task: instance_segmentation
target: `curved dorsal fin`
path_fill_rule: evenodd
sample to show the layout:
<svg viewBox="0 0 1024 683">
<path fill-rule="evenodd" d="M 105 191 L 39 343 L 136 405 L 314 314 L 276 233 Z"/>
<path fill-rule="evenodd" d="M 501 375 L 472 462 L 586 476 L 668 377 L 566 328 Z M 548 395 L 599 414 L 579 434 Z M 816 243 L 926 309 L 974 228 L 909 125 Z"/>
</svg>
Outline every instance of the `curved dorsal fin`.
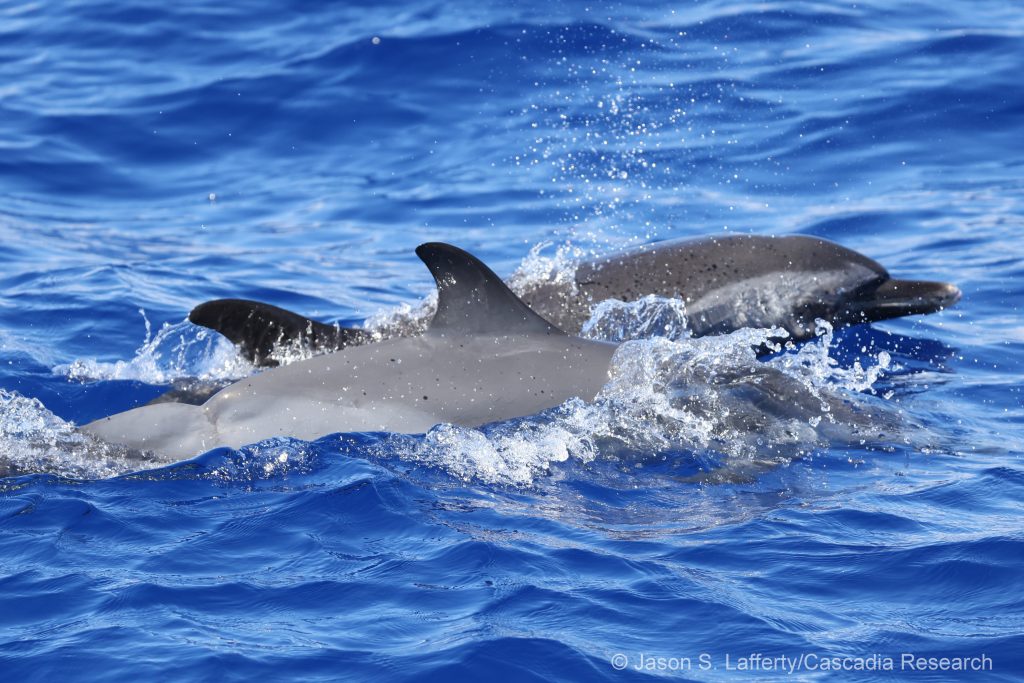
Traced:
<svg viewBox="0 0 1024 683">
<path fill-rule="evenodd" d="M 560 330 L 537 314 L 515 295 L 491 269 L 471 254 L 448 244 L 435 242 L 420 245 L 415 251 L 430 270 L 437 284 L 438 294 L 437 310 L 427 332 L 432 333 L 457 332 L 467 334 L 501 334 L 532 333 L 565 334 Z"/>
<path fill-rule="evenodd" d="M 221 299 L 204 303 L 194 308 L 189 315 L 189 320 L 194 323 L 217 331 L 237 345 L 244 356 L 256 366 L 275 366 L 279 363 L 272 355 L 277 347 L 295 346 L 315 352 L 330 352 L 346 346 L 364 343 L 370 339 L 369 334 L 362 330 L 338 327 L 311 320 L 300 315 L 272 305 L 254 301 L 235 299 Z"/>
</svg>

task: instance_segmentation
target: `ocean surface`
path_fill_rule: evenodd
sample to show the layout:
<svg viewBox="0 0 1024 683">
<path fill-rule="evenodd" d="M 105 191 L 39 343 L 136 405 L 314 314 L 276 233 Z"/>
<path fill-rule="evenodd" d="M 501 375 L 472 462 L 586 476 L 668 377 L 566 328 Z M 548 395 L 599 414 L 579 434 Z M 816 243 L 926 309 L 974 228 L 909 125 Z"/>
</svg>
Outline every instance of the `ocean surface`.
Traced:
<svg viewBox="0 0 1024 683">
<path fill-rule="evenodd" d="M 62 2 L 0 2 L 0 455 L 13 468 L 0 481 L 0 678 L 5 681 L 252 680 L 1020 680 L 1024 675 L 1024 92 L 1024 7 L 1018 2 L 521 2 Z M 616 356 L 616 376 L 592 405 L 576 401 L 536 416 L 474 430 L 440 426 L 426 435 L 336 434 L 311 443 L 282 438 L 164 466 L 88 457 L 72 426 L 145 403 L 178 380 L 239 378 L 254 371 L 226 341 L 185 321 L 192 306 L 220 296 L 263 300 L 326 321 L 379 323 L 418 306 L 434 285 L 412 250 L 423 241 L 451 241 L 527 284 L 559 264 L 661 239 L 734 233 L 819 235 L 874 257 L 898 277 L 954 281 L 963 301 L 939 314 L 834 331 L 763 361 L 751 353 L 763 330 L 694 341 L 679 318 L 651 332 L 637 306 L 620 307 L 591 327 L 634 339 Z M 722 377 L 765 377 L 785 383 L 789 398 L 728 389 Z"/>
</svg>

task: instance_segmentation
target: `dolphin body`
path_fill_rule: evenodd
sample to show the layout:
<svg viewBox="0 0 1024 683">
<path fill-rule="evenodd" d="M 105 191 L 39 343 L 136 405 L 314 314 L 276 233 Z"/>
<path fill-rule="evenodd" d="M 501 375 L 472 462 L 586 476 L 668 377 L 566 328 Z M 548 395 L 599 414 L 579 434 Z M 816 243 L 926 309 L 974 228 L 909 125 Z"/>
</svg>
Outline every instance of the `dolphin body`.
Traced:
<svg viewBox="0 0 1024 683">
<path fill-rule="evenodd" d="M 796 342 L 814 337 L 816 318 L 841 326 L 938 311 L 959 301 L 960 291 L 949 283 L 894 279 L 878 262 L 835 243 L 815 237 L 735 235 L 659 242 L 576 265 L 574 273 L 556 273 L 545 281 L 531 283 L 520 293 L 524 302 L 544 318 L 569 334 L 578 334 L 597 303 L 611 298 L 629 302 L 650 294 L 685 300 L 688 326 L 694 336 L 726 334 L 744 327 L 783 327 Z M 364 330 L 327 325 L 265 303 L 224 298 L 199 305 L 189 315 L 191 322 L 216 330 L 234 342 L 255 365 L 276 366 L 275 350 L 284 347 L 322 353 L 373 341 L 375 336 Z M 404 336 L 422 331 L 425 320 L 414 320 L 384 331 L 385 336 Z"/>
<path fill-rule="evenodd" d="M 274 436 L 290 436 L 308 441 L 334 432 L 373 431 L 420 433 L 441 422 L 472 426 L 537 413 L 576 396 L 591 401 L 606 382 L 615 345 L 568 336 L 525 305 L 488 267 L 471 255 L 447 244 L 429 243 L 415 250 L 431 271 L 438 288 L 438 307 L 427 330 L 421 335 L 348 348 L 267 371 L 225 387 L 202 404 L 162 403 L 144 406 L 89 423 L 81 429 L 101 440 L 179 460 L 221 446 L 236 448 Z"/>
</svg>

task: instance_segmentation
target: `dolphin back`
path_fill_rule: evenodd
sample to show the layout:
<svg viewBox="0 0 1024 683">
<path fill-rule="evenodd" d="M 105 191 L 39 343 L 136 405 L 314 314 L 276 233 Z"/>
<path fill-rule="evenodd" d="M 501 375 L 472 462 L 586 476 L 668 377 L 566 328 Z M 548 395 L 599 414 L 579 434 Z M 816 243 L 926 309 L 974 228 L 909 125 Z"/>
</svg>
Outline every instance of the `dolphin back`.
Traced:
<svg viewBox="0 0 1024 683">
<path fill-rule="evenodd" d="M 528 308 L 487 266 L 468 253 L 444 243 L 423 244 L 416 250 L 438 283 L 438 310 L 424 335 L 361 345 L 291 363 L 227 385 L 201 405 L 159 402 L 89 423 L 82 430 L 111 443 L 178 459 L 220 446 L 236 448 L 275 436 L 312 440 L 334 432 L 373 431 L 420 433 L 442 422 L 474 427 L 489 422 L 535 414 L 576 397 L 591 401 L 606 382 L 615 345 L 569 337 Z"/>
<path fill-rule="evenodd" d="M 155 405 L 144 406 L 103 418 L 82 426 L 81 430 L 109 443 L 120 444 L 139 451 L 155 454 L 163 458 L 178 460 L 192 456 L 221 445 L 215 429 L 201 406 L 168 402 Z"/>
<path fill-rule="evenodd" d="M 596 303 L 610 298 L 629 302 L 650 294 L 685 300 L 689 328 L 694 336 L 728 333 L 744 327 L 783 327 L 794 341 L 813 338 L 819 317 L 837 325 L 871 322 L 908 315 L 932 313 L 957 303 L 961 292 L 949 283 L 893 279 L 882 265 L 867 256 L 830 241 L 810 236 L 725 235 L 658 242 L 573 265 L 572 277 L 529 283 L 518 299 L 485 264 L 466 252 L 437 242 L 421 245 L 417 252 L 433 273 L 441 302 L 430 326 L 436 335 L 448 329 L 466 332 L 518 331 L 578 334 Z M 274 349 L 296 347 L 319 354 L 380 339 L 364 330 L 326 325 L 268 304 L 227 298 L 200 305 L 189 316 L 194 323 L 216 329 L 237 344 L 244 355 L 256 365 L 277 365 Z M 418 320 L 410 326 L 384 331 L 384 337 L 406 336 L 424 328 Z"/>
</svg>

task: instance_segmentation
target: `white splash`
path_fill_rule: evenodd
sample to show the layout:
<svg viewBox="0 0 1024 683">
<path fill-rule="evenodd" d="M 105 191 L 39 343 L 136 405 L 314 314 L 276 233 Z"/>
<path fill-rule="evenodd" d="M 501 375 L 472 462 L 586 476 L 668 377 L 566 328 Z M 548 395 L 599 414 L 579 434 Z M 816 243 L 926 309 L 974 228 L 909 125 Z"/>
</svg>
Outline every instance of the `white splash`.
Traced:
<svg viewBox="0 0 1024 683">
<path fill-rule="evenodd" d="M 97 440 L 76 430 L 74 425 L 61 419 L 45 408 L 38 399 L 27 398 L 0 388 L 0 471 L 4 476 L 25 472 L 47 472 L 60 476 L 85 479 L 106 478 L 137 469 L 144 465 L 139 458 L 122 449 Z"/>
<path fill-rule="evenodd" d="M 836 386 L 852 392 L 862 392 L 869 391 L 885 372 L 899 369 L 893 365 L 890 354 L 883 350 L 874 357 L 876 362 L 866 367 L 857 360 L 851 368 L 841 368 L 836 360 L 829 355 L 829 350 L 832 346 L 834 335 L 833 325 L 822 319 L 816 319 L 815 324 L 815 332 L 819 343 L 806 344 L 794 353 L 781 355 L 771 361 L 773 366 L 796 378 L 801 378 L 810 389 L 827 385 Z"/>
<path fill-rule="evenodd" d="M 568 292 L 576 294 L 575 274 L 578 263 L 588 254 L 582 247 L 568 243 L 559 245 L 552 256 L 541 253 L 552 246 L 553 242 L 545 241 L 533 246 L 514 273 L 506 280 L 511 290 L 521 296 L 539 285 L 553 284 L 564 288 Z"/>
<path fill-rule="evenodd" d="M 437 307 L 437 291 L 435 290 L 415 305 L 404 303 L 376 314 L 366 320 L 363 327 L 372 334 L 374 342 L 401 336 L 410 336 L 421 333 L 425 330 Z"/>
<path fill-rule="evenodd" d="M 771 348 L 788 335 L 783 329 L 746 329 L 724 336 L 689 339 L 681 304 L 649 297 L 633 303 L 612 302 L 598 306 L 586 329 L 626 340 L 613 356 L 609 381 L 592 403 L 574 399 L 540 416 L 474 429 L 445 425 L 436 426 L 424 439 L 397 443 L 400 457 L 442 468 L 463 479 L 515 486 L 530 485 L 538 477 L 547 475 L 554 464 L 574 460 L 584 464 L 603 457 L 619 458 L 625 467 L 668 452 L 713 453 L 724 463 L 716 478 L 738 478 L 809 454 L 835 441 L 858 442 L 865 429 L 896 416 L 872 414 L 858 404 L 859 392 L 869 389 L 891 362 L 883 351 L 872 366 L 842 369 L 830 355 L 831 329 L 821 325 L 821 336 L 798 351 L 767 362 L 758 359 L 758 349 Z"/>
<path fill-rule="evenodd" d="M 659 337 L 675 341 L 692 337 L 687 324 L 685 304 L 682 300 L 662 297 L 655 295 L 648 295 L 636 301 L 628 303 L 614 299 L 605 300 L 594 307 L 591 317 L 583 326 L 580 336 L 591 339 L 618 342 Z"/>
<path fill-rule="evenodd" d="M 165 384 L 182 379 L 194 379 L 220 381 L 242 378 L 252 373 L 253 366 L 239 355 L 234 345 L 221 335 L 183 320 L 177 323 L 165 323 L 154 337 L 144 311 L 140 311 L 146 323 L 146 338 L 131 360 L 125 361 L 106 362 L 93 359 L 79 359 L 71 363 L 54 367 L 53 372 L 77 380 L 133 380 L 154 384 Z"/>
</svg>

